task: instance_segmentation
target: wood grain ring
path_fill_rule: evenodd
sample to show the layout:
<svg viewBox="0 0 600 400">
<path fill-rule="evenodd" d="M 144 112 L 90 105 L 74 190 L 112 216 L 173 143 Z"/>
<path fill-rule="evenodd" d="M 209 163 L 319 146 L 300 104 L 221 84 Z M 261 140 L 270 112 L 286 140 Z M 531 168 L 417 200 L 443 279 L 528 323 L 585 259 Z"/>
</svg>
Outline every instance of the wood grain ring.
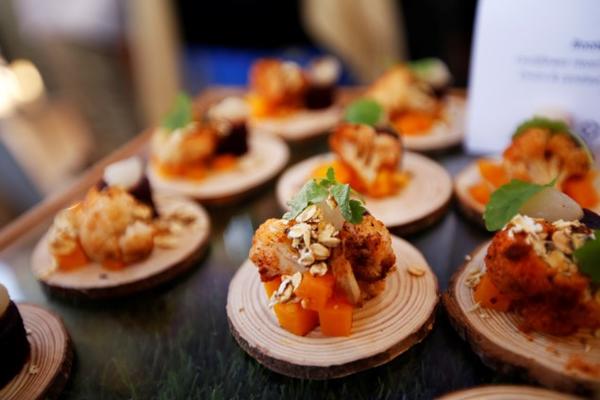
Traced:
<svg viewBox="0 0 600 400">
<path fill-rule="evenodd" d="M 430 226 L 442 217 L 448 209 L 452 196 L 452 179 L 445 169 L 434 161 L 424 156 L 410 152 L 405 152 L 403 159 L 403 169 L 407 171 L 412 175 L 408 184 L 395 195 L 380 199 L 365 197 L 366 206 L 372 215 L 383 222 L 388 227 L 393 228 L 395 234 L 407 234 Z M 330 152 L 312 157 L 292 166 L 284 172 L 278 181 L 276 191 L 278 202 L 283 209 L 287 209 L 287 202 L 302 186 L 310 177 L 312 172 L 318 165 L 332 160 L 333 156 Z"/>
<path fill-rule="evenodd" d="M 158 208 L 184 205 L 195 212 L 196 222 L 179 235 L 177 247 L 170 249 L 156 248 L 148 258 L 140 262 L 128 266 L 122 270 L 114 271 L 107 270 L 97 263 L 92 263 L 72 271 L 64 272 L 60 271 L 48 272 L 52 267 L 53 261 L 49 251 L 47 240 L 47 234 L 43 236 L 34 249 L 31 262 L 34 275 L 51 294 L 68 299 L 82 299 L 97 300 L 122 297 L 155 287 L 173 279 L 191 268 L 204 252 L 208 243 L 210 231 L 210 220 L 205 210 L 198 204 L 190 200 L 181 198 L 162 196 L 155 196 Z"/>
<path fill-rule="evenodd" d="M 4 400 L 32 399 L 54 399 L 58 398 L 68 380 L 72 367 L 73 351 L 70 338 L 60 318 L 54 314 L 40 307 L 29 304 L 18 304 L 19 311 L 22 316 L 28 335 L 31 350 L 30 357 L 19 374 L 12 379 L 4 388 L 0 389 L 0 398 Z"/>
<path fill-rule="evenodd" d="M 540 388 L 526 386 L 510 385 L 486 385 L 463 390 L 451 393 L 438 398 L 438 400 L 511 400 L 517 399 L 522 400 L 575 400 L 580 399 L 571 395 Z"/>
<path fill-rule="evenodd" d="M 402 239 L 394 237 L 392 243 L 397 259 L 397 269 L 388 276 L 385 291 L 354 312 L 353 333 L 348 337 L 324 337 L 318 328 L 304 337 L 293 335 L 280 327 L 273 312 L 268 306 L 268 302 L 256 268 L 249 260 L 242 265 L 230 283 L 227 304 L 227 315 L 232 334 L 243 349 L 260 363 L 272 370 L 287 376 L 310 379 L 326 379 L 342 377 L 389 362 L 425 337 L 432 330 L 438 298 L 438 284 L 435 276 L 418 250 Z M 420 266 L 426 272 L 422 277 L 411 276 L 406 270 L 410 267 Z"/>
<path fill-rule="evenodd" d="M 215 173 L 199 181 L 194 181 L 182 179 L 166 179 L 158 174 L 152 163 L 148 164 L 147 175 L 155 190 L 176 195 L 185 195 L 206 203 L 224 203 L 246 195 L 258 187 L 274 178 L 285 166 L 289 159 L 289 149 L 283 140 L 275 136 L 255 134 L 250 136 L 249 141 L 250 151 L 242 158 L 234 169 Z"/>
<path fill-rule="evenodd" d="M 472 348 L 487 365 L 503 372 L 521 372 L 545 386 L 560 390 L 585 393 L 600 391 L 600 378 L 587 375 L 577 370 L 567 370 L 565 366 L 571 356 L 578 355 L 591 362 L 600 361 L 600 339 L 587 332 L 582 332 L 566 337 L 558 337 L 535 332 L 528 334 L 521 332 L 518 327 L 519 319 L 515 314 L 486 309 L 476 308 L 471 289 L 465 285 L 465 280 L 469 272 L 474 268 L 479 268 L 484 265 L 484 259 L 489 242 L 480 246 L 471 254 L 469 259 L 452 276 L 448 289 L 443 296 L 443 301 L 452 323 L 461 337 L 469 342 Z"/>
</svg>

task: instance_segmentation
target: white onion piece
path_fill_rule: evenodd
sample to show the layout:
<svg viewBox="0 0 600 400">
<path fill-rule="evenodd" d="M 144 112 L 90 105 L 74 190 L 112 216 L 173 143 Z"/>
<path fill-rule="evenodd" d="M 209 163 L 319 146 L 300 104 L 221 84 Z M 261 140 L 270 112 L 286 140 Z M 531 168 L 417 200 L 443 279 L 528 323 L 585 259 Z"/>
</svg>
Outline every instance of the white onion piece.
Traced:
<svg viewBox="0 0 600 400">
<path fill-rule="evenodd" d="M 331 208 L 327 202 L 323 201 L 318 204 L 323 216 L 323 220 L 333 225 L 336 230 L 341 230 L 344 224 L 344 218 L 339 209 L 339 207 Z"/>
<path fill-rule="evenodd" d="M 520 213 L 533 218 L 542 218 L 551 222 L 560 220 L 569 221 L 578 220 L 583 217 L 583 211 L 580 205 L 567 195 L 553 187 L 549 187 L 542 190 L 538 193 L 530 198 L 520 209 Z"/>
<path fill-rule="evenodd" d="M 104 171 L 103 180 L 109 186 L 118 186 L 128 190 L 136 186 L 143 179 L 143 165 L 141 159 L 138 157 L 134 157 L 116 162 L 106 167 Z"/>
<path fill-rule="evenodd" d="M 1 284 L 0 285 L 0 317 L 4 314 L 10 302 L 10 300 L 7 289 Z"/>
</svg>

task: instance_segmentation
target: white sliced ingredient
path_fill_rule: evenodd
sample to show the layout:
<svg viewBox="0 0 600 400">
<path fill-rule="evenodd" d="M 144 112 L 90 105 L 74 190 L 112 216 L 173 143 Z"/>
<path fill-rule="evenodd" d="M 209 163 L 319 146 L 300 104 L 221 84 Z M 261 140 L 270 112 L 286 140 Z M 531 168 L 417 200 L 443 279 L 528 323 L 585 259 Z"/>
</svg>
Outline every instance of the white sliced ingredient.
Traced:
<svg viewBox="0 0 600 400">
<path fill-rule="evenodd" d="M 121 187 L 127 190 L 133 188 L 142 180 L 143 174 L 143 165 L 142 160 L 138 157 L 133 157 L 113 163 L 107 166 L 104 171 L 103 179 L 108 186 L 116 186 Z"/>
<path fill-rule="evenodd" d="M 567 195 L 553 187 L 549 187 L 542 190 L 538 193 L 530 198 L 520 209 L 520 213 L 533 218 L 542 218 L 548 221 L 553 222 L 558 220 L 571 221 L 578 220 L 583 217 L 583 211 L 580 205 Z"/>
</svg>

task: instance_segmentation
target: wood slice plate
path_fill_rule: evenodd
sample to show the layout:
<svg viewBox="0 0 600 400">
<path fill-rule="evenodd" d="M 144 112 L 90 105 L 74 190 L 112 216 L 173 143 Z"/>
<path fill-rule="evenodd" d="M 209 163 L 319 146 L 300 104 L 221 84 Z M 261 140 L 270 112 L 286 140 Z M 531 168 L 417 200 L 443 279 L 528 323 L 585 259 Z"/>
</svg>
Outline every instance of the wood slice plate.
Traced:
<svg viewBox="0 0 600 400">
<path fill-rule="evenodd" d="M 434 223 L 444 215 L 450 203 L 452 195 L 452 180 L 446 170 L 434 161 L 424 156 L 415 153 L 404 152 L 402 168 L 411 174 L 410 182 L 395 195 L 378 199 L 365 196 L 364 198 L 367 208 L 372 215 L 383 222 L 388 227 L 393 227 L 396 233 L 411 233 L 429 226 Z M 312 172 L 317 166 L 333 159 L 333 154 L 327 153 L 309 158 L 291 167 L 282 174 L 277 185 L 277 196 L 280 206 L 284 209 L 288 209 L 287 202 L 304 184 L 310 177 Z"/>
<path fill-rule="evenodd" d="M 68 380 L 72 367 L 73 351 L 70 338 L 60 318 L 54 314 L 40 307 L 29 304 L 17 304 L 18 308 L 24 322 L 30 344 L 30 356 L 19 374 L 12 379 L 7 385 L 0 389 L 0 399 L 6 400 L 33 399 L 54 399 L 58 398 Z"/>
<path fill-rule="evenodd" d="M 231 332 L 243 349 L 265 367 L 287 376 L 310 379 L 326 379 L 342 377 L 389 362 L 424 338 L 432 330 L 438 298 L 438 282 L 421 253 L 406 241 L 393 236 L 392 244 L 397 260 L 397 267 L 387 278 L 385 291 L 355 311 L 352 333 L 349 337 L 324 337 L 318 327 L 306 336 L 302 337 L 290 333 L 280 327 L 273 310 L 268 307 L 268 301 L 256 267 L 251 261 L 247 260 L 236 273 L 229 286 L 227 312 Z M 407 267 L 418 266 L 426 271 L 423 277 L 414 277 L 407 272 Z"/>
<path fill-rule="evenodd" d="M 189 196 L 201 201 L 216 202 L 241 196 L 246 193 L 251 191 L 272 179 L 285 167 L 289 158 L 289 151 L 286 144 L 279 138 L 271 135 L 256 135 L 249 136 L 249 152 L 239 160 L 237 166 L 233 169 L 212 174 L 202 180 L 198 181 L 165 178 L 158 174 L 152 163 L 148 163 L 147 174 L 149 179 L 155 190 L 167 193 Z"/>
<path fill-rule="evenodd" d="M 99 263 L 92 263 L 72 271 L 52 271 L 53 260 L 49 251 L 47 232 L 35 247 L 31 260 L 33 273 L 42 284 L 46 288 L 52 293 L 67 298 L 77 298 L 98 299 L 122 297 L 163 284 L 190 269 L 206 248 L 210 231 L 210 220 L 205 210 L 193 201 L 181 198 L 162 196 L 154 196 L 159 210 L 169 207 L 185 206 L 194 212 L 196 216 L 196 222 L 188 227 L 178 235 L 178 246 L 172 249 L 155 248 L 148 258 L 140 262 L 129 265 L 122 270 L 114 271 L 103 268 Z"/>
<path fill-rule="evenodd" d="M 466 286 L 465 281 L 470 271 L 484 267 L 484 260 L 489 242 L 476 249 L 471 255 L 469 260 L 455 272 L 443 297 L 444 303 L 453 324 L 461 336 L 470 343 L 472 348 L 486 364 L 503 372 L 523 372 L 543 385 L 560 390 L 583 392 L 600 391 L 600 377 L 589 375 L 579 370 L 565 368 L 570 356 L 578 356 L 590 363 L 598 363 L 600 359 L 600 339 L 589 332 L 582 332 L 566 337 L 558 337 L 536 332 L 526 334 L 519 330 L 519 317 L 513 313 L 507 313 L 476 307 L 471 288 Z"/>
<path fill-rule="evenodd" d="M 403 143 L 407 149 L 420 152 L 435 152 L 454 147 L 462 143 L 464 137 L 465 121 L 465 98 L 454 95 L 450 95 L 446 97 L 446 103 L 444 107 L 444 122 L 438 122 L 432 127 L 428 133 L 419 135 L 402 135 Z"/>
<path fill-rule="evenodd" d="M 281 118 L 268 118 L 254 119 L 251 123 L 251 130 L 257 132 L 270 134 L 279 136 L 284 139 L 291 142 L 304 140 L 321 134 L 325 134 L 335 126 L 342 119 L 342 108 L 338 106 L 333 106 L 323 110 L 308 110 L 300 111 L 290 116 Z"/>
<path fill-rule="evenodd" d="M 517 399 L 522 400 L 576 400 L 580 398 L 562 393 L 540 388 L 526 386 L 508 385 L 490 385 L 472 388 L 455 392 L 442 396 L 437 400 L 513 400 Z"/>
</svg>

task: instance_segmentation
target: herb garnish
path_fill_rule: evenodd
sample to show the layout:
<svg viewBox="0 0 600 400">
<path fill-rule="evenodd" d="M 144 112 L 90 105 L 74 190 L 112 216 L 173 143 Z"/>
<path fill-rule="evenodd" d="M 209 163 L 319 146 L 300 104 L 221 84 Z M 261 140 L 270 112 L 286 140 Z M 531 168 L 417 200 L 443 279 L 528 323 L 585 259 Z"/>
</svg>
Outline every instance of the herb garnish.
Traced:
<svg viewBox="0 0 600 400">
<path fill-rule="evenodd" d="M 590 276 L 593 283 L 600 283 L 600 267 L 599 263 L 600 257 L 600 230 L 596 230 L 594 233 L 594 239 L 588 241 L 581 247 L 574 251 L 574 257 L 580 271 Z"/>
<path fill-rule="evenodd" d="M 514 179 L 511 182 L 502 186 L 492 193 L 490 200 L 486 207 L 484 214 L 484 218 L 486 227 L 489 231 L 495 231 L 500 229 L 514 217 L 525 203 L 533 196 L 545 188 L 554 186 L 555 180 L 545 185 L 530 183 Z"/>
<path fill-rule="evenodd" d="M 290 210 L 282 217 L 289 220 L 296 217 L 307 207 L 312 204 L 317 204 L 332 196 L 337 204 L 344 219 L 353 224 L 357 224 L 361 222 L 366 209 L 361 200 L 351 198 L 352 190 L 348 184 L 341 184 L 336 180 L 333 168 L 329 167 L 326 174 L 326 177 L 318 181 L 314 179 L 309 180 L 292 199 L 288 203 Z"/>
<path fill-rule="evenodd" d="M 184 93 L 179 93 L 172 108 L 162 122 L 162 127 L 170 131 L 173 131 L 184 127 L 193 121 L 192 100 L 189 96 Z"/>
<path fill-rule="evenodd" d="M 350 104 L 346 109 L 345 118 L 347 122 L 360 124 L 373 125 L 381 122 L 384 112 L 382 106 L 376 101 L 369 99 L 358 99 Z"/>
</svg>

